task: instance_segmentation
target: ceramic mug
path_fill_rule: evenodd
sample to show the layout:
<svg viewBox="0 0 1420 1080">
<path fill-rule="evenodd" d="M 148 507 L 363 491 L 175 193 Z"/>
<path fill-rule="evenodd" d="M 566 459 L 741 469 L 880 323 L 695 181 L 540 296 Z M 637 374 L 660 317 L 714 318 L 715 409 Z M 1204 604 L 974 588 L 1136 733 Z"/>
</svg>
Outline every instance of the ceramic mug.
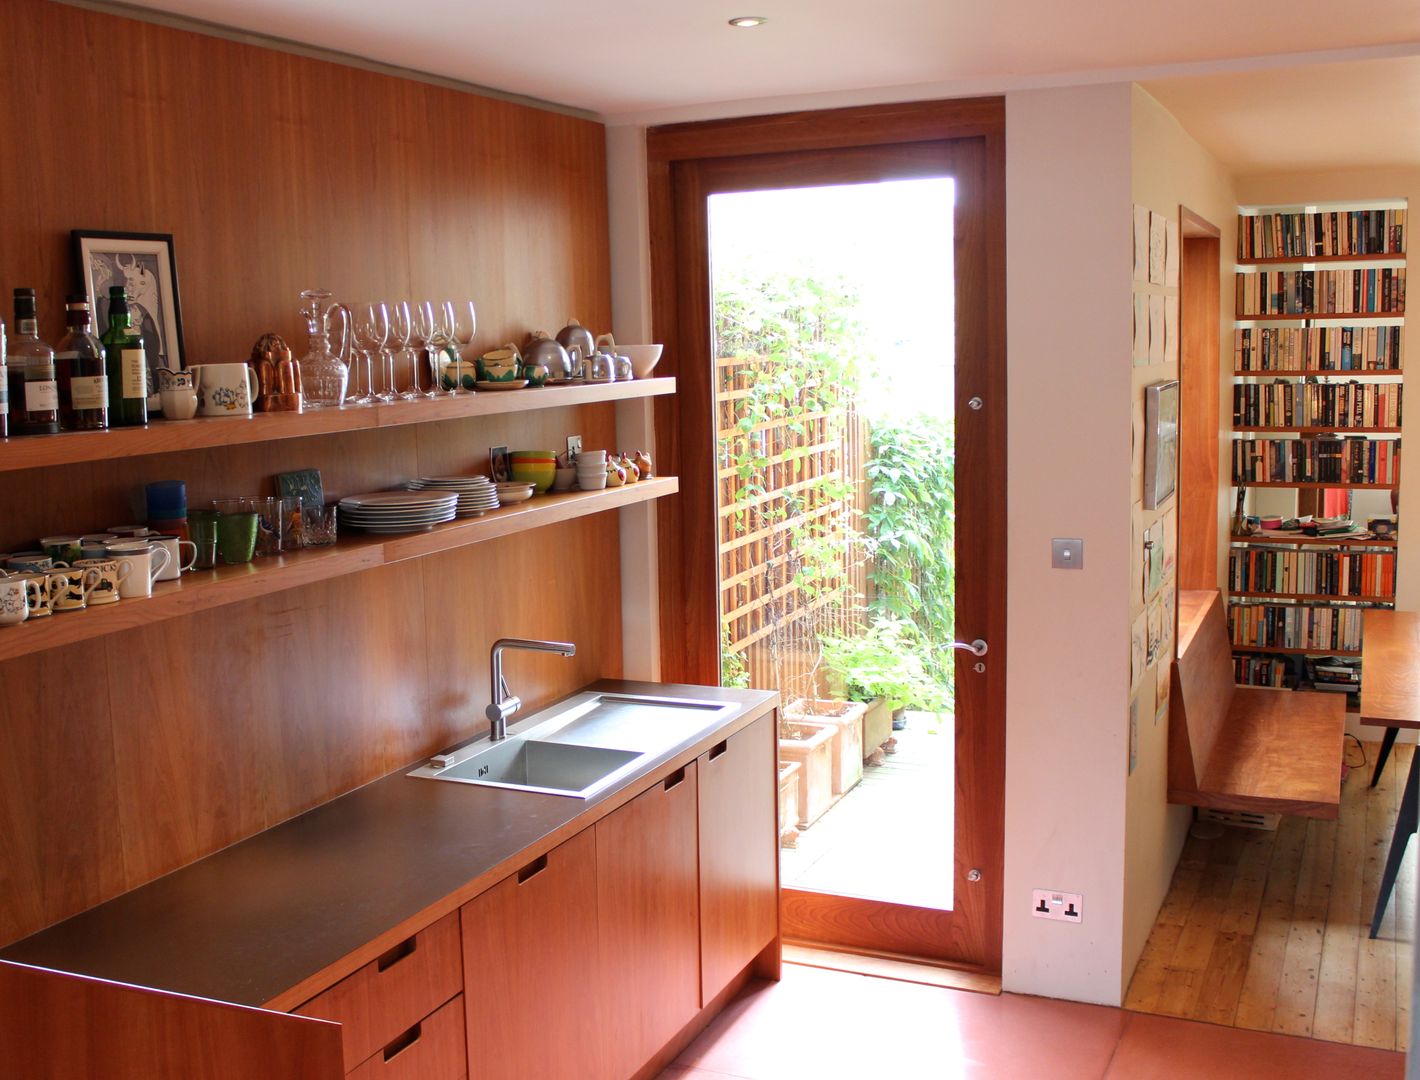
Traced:
<svg viewBox="0 0 1420 1080">
<path fill-rule="evenodd" d="M 17 575 L 5 580 L 23 582 L 26 592 L 26 601 L 28 609 L 28 616 L 37 618 L 47 616 L 52 613 L 50 584 L 47 571 Z"/>
<path fill-rule="evenodd" d="M 109 549 L 111 556 L 119 561 L 121 576 L 118 594 L 125 599 L 149 598 L 152 594 L 152 585 L 167 565 L 170 557 L 166 549 L 155 544 L 140 541 L 115 543 Z"/>
<path fill-rule="evenodd" d="M 113 538 L 133 539 L 153 535 L 154 531 L 150 529 L 145 525 L 120 525 L 107 528 L 107 533 Z"/>
<path fill-rule="evenodd" d="M 17 577 L 7 577 L 0 580 L 0 626 L 18 625 L 28 617 L 29 611 L 28 595 L 30 588 L 28 580 Z"/>
<path fill-rule="evenodd" d="M 190 420 L 197 414 L 199 398 L 197 390 L 191 386 L 160 389 L 159 395 L 163 417 L 170 420 Z"/>
<path fill-rule="evenodd" d="M 54 559 L 42 551 L 30 551 L 26 552 L 15 553 L 7 557 L 5 561 L 5 568 L 13 572 L 26 573 L 47 573 L 55 567 Z"/>
<path fill-rule="evenodd" d="M 198 551 L 196 544 L 189 540 L 185 540 L 173 535 L 158 535 L 147 538 L 154 544 L 163 548 L 170 557 L 155 580 L 162 581 L 179 580 L 183 572 L 193 569 L 196 563 Z M 183 547 L 190 549 L 190 554 L 184 563 L 183 559 Z"/>
<path fill-rule="evenodd" d="M 81 538 L 77 536 L 53 536 L 41 538 L 39 542 L 40 548 L 55 561 L 55 565 L 71 565 L 82 556 Z"/>
<path fill-rule="evenodd" d="M 198 410 L 203 416 L 226 417 L 248 417 L 252 415 L 252 404 L 258 393 L 258 379 L 254 368 L 243 362 L 194 365 L 189 367 L 196 377 Z"/>
<path fill-rule="evenodd" d="M 78 568 L 92 568 L 98 571 L 100 576 L 89 597 L 89 606 L 95 606 L 118 602 L 121 596 L 120 589 L 122 583 L 132 571 L 132 565 L 126 561 L 121 562 L 111 556 L 107 558 L 82 559 L 74 565 Z"/>
<path fill-rule="evenodd" d="M 99 572 L 93 568 L 59 568 L 51 571 L 48 576 L 50 584 L 50 600 L 52 611 L 71 611 L 84 609 L 100 578 Z"/>
</svg>

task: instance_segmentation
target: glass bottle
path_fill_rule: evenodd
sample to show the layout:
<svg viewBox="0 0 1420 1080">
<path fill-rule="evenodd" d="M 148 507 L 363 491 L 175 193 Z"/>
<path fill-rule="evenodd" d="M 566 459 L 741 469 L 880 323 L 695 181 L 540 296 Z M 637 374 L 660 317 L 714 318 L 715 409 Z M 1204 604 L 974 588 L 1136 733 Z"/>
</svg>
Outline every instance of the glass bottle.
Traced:
<svg viewBox="0 0 1420 1080">
<path fill-rule="evenodd" d="M 60 432 L 59 394 L 53 349 L 41 339 L 38 332 L 36 295 L 32 288 L 16 288 L 14 292 L 15 336 L 9 352 L 9 375 L 10 399 L 14 403 L 12 428 L 14 434 L 50 434 Z"/>
<path fill-rule="evenodd" d="M 4 322 L 0 319 L 0 438 L 6 438 L 9 434 L 9 391 L 8 370 L 6 360 L 6 338 Z"/>
<path fill-rule="evenodd" d="M 331 302 L 331 293 L 326 290 L 317 289 L 304 291 L 300 294 L 304 304 L 299 313 L 306 318 L 310 342 L 308 352 L 298 361 L 304 392 L 305 409 L 341 406 L 345 400 L 351 342 L 352 321 L 349 308 L 344 304 Z M 333 350 L 330 341 L 330 320 L 332 313 L 338 313 L 342 320 L 339 350 Z"/>
<path fill-rule="evenodd" d="M 103 347 L 91 330 L 92 316 L 87 296 L 72 295 L 66 298 L 67 331 L 56 347 L 56 361 L 62 370 L 68 368 L 70 421 L 68 426 L 75 430 L 100 430 L 108 428 L 109 402 L 108 379 Z"/>
<path fill-rule="evenodd" d="M 110 286 L 108 328 L 102 337 L 109 388 L 109 421 L 112 426 L 146 425 L 148 418 L 148 392 L 146 359 L 142 337 L 133 329 L 125 288 L 121 286 Z"/>
</svg>

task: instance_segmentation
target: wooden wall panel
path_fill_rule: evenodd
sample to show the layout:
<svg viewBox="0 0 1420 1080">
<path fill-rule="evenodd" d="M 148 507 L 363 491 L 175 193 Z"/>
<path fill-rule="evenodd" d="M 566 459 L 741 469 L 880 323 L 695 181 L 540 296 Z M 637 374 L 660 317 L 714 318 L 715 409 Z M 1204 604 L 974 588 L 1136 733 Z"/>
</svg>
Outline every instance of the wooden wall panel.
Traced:
<svg viewBox="0 0 1420 1080">
<path fill-rule="evenodd" d="M 9 62 L 0 67 L 8 154 L 21 153 L 26 168 L 0 170 L 0 304 L 16 285 L 40 290 L 42 332 L 56 339 L 71 278 L 71 227 L 173 233 L 177 254 L 189 361 L 241 359 L 260 332 L 275 330 L 302 346 L 298 291 L 324 285 L 343 298 L 472 296 L 478 305 L 481 346 L 557 329 L 572 315 L 598 330 L 610 326 L 603 128 L 595 123 L 360 70 L 38 0 L 11 0 Z M 0 944 L 14 940 L 481 730 L 487 694 L 487 646 L 500 634 L 566 637 L 579 642 L 578 658 L 515 657 L 509 674 L 530 708 L 622 670 L 616 515 L 604 515 L 328 582 L 0 666 Z M 316 466 L 331 497 L 390 486 L 418 473 L 486 468 L 488 447 L 559 448 L 576 432 L 589 448 L 614 444 L 614 407 L 603 405 L 9 473 L 0 482 L 0 551 L 30 546 L 38 536 L 143 519 L 142 484 L 156 479 L 185 478 L 191 505 L 227 495 L 270 494 L 274 472 Z"/>
</svg>

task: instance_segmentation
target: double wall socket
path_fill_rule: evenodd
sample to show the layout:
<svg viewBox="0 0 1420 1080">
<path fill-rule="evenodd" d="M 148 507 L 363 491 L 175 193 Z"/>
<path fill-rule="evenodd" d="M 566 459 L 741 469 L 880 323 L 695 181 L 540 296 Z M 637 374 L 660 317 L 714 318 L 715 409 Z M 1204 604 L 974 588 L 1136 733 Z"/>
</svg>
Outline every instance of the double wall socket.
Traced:
<svg viewBox="0 0 1420 1080">
<path fill-rule="evenodd" d="M 1038 918 L 1079 924 L 1082 920 L 1082 895 L 1044 890 L 1032 890 L 1032 914 Z"/>
</svg>

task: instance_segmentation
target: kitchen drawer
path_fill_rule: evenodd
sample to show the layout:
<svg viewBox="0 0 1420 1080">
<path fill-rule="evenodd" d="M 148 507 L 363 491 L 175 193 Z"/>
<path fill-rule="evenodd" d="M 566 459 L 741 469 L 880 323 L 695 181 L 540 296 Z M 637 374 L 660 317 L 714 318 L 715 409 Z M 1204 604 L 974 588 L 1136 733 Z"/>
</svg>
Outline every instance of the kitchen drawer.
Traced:
<svg viewBox="0 0 1420 1080">
<path fill-rule="evenodd" d="M 463 1080 L 467 1075 L 463 996 L 459 995 L 392 1041 L 348 1074 L 348 1080 Z"/>
<path fill-rule="evenodd" d="M 462 961 L 458 915 L 455 911 L 368 964 L 295 1011 L 303 1015 L 341 1023 L 345 1066 L 350 1070 L 384 1048 L 458 994 L 462 987 Z"/>
</svg>

